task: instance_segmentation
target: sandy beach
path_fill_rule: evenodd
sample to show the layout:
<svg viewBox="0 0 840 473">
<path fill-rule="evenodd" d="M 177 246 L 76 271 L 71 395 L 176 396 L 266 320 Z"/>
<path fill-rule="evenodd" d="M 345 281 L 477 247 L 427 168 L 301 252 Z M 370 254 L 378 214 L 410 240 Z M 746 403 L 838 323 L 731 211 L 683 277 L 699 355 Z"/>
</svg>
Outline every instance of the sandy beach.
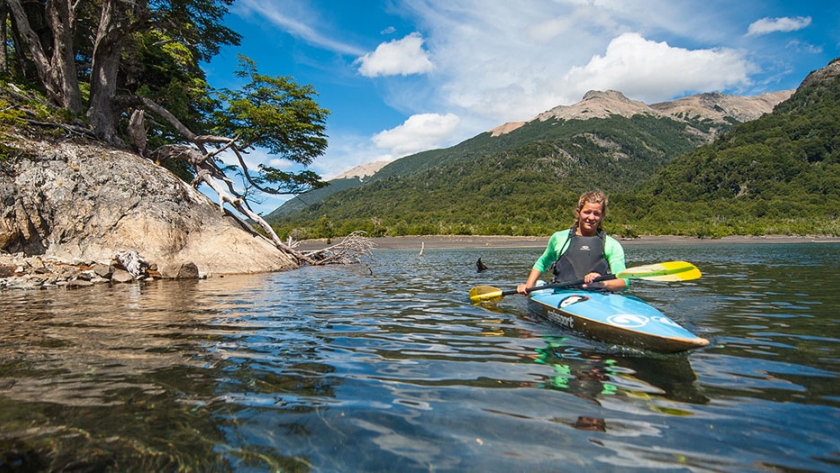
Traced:
<svg viewBox="0 0 840 473">
<path fill-rule="evenodd" d="M 549 237 L 475 236 L 433 236 L 381 237 L 372 239 L 376 250 L 418 250 L 483 248 L 545 248 Z M 717 239 L 702 239 L 691 237 L 669 236 L 644 236 L 639 238 L 629 239 L 617 239 L 625 246 L 665 246 L 688 245 L 761 244 L 800 243 L 839 243 L 840 238 L 830 237 L 788 236 L 762 236 L 758 237 L 736 236 Z M 305 251 L 321 249 L 328 246 L 326 240 L 307 240 L 301 242 L 298 249 Z M 332 244 L 338 243 L 341 239 L 333 239 Z"/>
</svg>

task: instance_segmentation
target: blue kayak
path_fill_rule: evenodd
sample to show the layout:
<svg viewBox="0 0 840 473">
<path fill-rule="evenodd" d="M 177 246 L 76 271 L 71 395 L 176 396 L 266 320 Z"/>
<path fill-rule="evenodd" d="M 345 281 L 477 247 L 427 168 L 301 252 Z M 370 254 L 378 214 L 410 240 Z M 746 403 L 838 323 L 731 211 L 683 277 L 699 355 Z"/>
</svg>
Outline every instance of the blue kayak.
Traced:
<svg viewBox="0 0 840 473">
<path fill-rule="evenodd" d="M 666 353 L 674 353 L 703 347 L 709 344 L 708 340 L 697 336 L 679 325 L 654 307 L 635 297 L 612 293 L 593 292 L 581 290 L 532 291 L 529 301 L 529 310 L 563 328 L 578 332 L 590 338 L 607 343 L 637 347 L 642 349 Z"/>
</svg>

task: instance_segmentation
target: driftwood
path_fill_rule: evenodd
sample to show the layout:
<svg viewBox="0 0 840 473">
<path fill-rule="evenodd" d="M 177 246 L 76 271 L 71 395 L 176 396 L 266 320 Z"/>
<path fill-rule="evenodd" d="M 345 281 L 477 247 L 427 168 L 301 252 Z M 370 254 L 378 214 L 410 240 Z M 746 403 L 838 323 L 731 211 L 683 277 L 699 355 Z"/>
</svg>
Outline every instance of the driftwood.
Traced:
<svg viewBox="0 0 840 473">
<path fill-rule="evenodd" d="M 320 250 L 305 253 L 306 261 L 312 264 L 355 264 L 362 263 L 365 258 L 369 258 L 373 247 L 373 243 L 371 239 L 364 236 L 364 232 L 354 232 L 342 239 L 339 243 Z"/>
</svg>

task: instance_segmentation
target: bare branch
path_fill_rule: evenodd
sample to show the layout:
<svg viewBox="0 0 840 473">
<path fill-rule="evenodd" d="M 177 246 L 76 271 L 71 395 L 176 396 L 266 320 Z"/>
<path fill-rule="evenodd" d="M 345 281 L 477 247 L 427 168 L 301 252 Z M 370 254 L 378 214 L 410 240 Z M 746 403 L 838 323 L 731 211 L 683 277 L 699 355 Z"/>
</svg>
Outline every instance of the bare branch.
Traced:
<svg viewBox="0 0 840 473">
<path fill-rule="evenodd" d="M 255 188 L 261 191 L 267 193 L 272 194 L 275 193 L 270 190 L 264 188 L 255 182 L 251 177 L 247 166 L 241 154 L 238 149 L 234 148 L 233 150 L 243 170 L 243 175 L 247 182 Z"/>
<path fill-rule="evenodd" d="M 85 136 L 91 138 L 96 138 L 96 136 L 92 130 L 85 128 L 67 124 L 49 122 L 45 122 L 27 119 L 21 119 L 26 123 L 32 125 L 44 127 L 53 127 L 62 129 L 71 134 Z"/>
<path fill-rule="evenodd" d="M 353 264 L 362 263 L 365 258 L 369 258 L 373 247 L 373 243 L 371 239 L 364 236 L 365 232 L 359 231 L 350 234 L 337 244 L 320 250 L 306 253 L 306 257 L 311 260 L 310 264 L 324 265 L 327 264 Z"/>
</svg>

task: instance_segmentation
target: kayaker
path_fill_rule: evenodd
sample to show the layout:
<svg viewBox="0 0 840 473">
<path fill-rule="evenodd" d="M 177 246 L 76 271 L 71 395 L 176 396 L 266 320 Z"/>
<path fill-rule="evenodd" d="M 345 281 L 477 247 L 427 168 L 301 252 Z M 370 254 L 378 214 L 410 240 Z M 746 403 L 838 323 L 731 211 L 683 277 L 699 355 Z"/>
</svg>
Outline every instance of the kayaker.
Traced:
<svg viewBox="0 0 840 473">
<path fill-rule="evenodd" d="M 596 190 L 586 192 L 580 196 L 574 214 L 574 223 L 570 229 L 558 231 L 550 237 L 546 250 L 533 266 L 526 283 L 517 286 L 517 293 L 528 294 L 528 288 L 533 287 L 542 274 L 553 265 L 554 281 L 559 283 L 580 280 L 585 280 L 583 288 L 593 290 L 621 291 L 627 287 L 628 281 L 622 278 L 592 283 L 595 278 L 608 274 L 615 274 L 626 269 L 624 250 L 619 242 L 605 233 L 602 228 L 602 223 L 607 214 L 608 198 L 604 193 Z"/>
</svg>

